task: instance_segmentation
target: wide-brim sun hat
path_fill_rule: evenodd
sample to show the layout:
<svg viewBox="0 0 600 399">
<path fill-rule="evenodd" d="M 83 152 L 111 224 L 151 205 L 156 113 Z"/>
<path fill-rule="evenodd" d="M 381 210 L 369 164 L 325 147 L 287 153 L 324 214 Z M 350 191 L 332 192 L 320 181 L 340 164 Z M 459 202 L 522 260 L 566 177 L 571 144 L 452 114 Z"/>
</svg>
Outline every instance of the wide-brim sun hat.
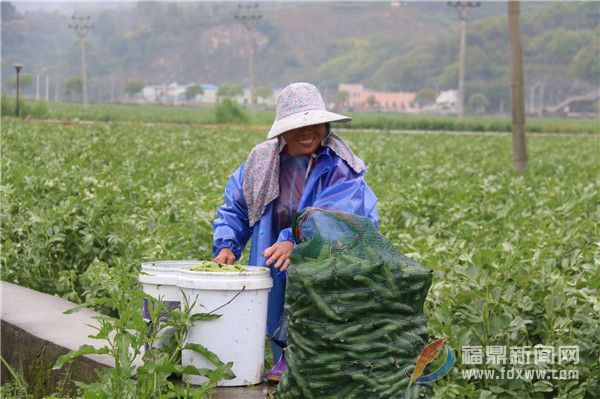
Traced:
<svg viewBox="0 0 600 399">
<path fill-rule="evenodd" d="M 284 88 L 277 98 L 276 111 L 276 117 L 267 136 L 268 140 L 274 138 L 288 131 L 307 126 L 333 122 L 349 122 L 352 118 L 327 111 L 324 100 L 316 86 L 312 84 L 304 82 L 293 83 Z"/>
</svg>

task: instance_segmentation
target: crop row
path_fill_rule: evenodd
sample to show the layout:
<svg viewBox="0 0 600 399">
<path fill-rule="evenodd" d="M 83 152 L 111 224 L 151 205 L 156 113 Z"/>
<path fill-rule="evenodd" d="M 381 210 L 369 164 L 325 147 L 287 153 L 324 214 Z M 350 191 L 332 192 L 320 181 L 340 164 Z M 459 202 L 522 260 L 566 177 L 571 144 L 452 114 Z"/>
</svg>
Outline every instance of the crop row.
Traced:
<svg viewBox="0 0 600 399">
<path fill-rule="evenodd" d="M 529 137 L 529 169 L 523 177 L 511 170 L 511 144 L 509 136 L 470 137 L 351 132 L 342 134 L 368 166 L 367 181 L 378 197 L 381 230 L 398 249 L 434 271 L 434 280 L 425 306 L 432 336 L 447 336 L 458 357 L 454 372 L 436 384 L 436 398 L 537 397 L 583 398 L 600 396 L 599 294 L 600 258 L 597 223 L 600 218 L 600 182 L 598 176 L 598 137 Z M 191 125 L 169 126 L 113 123 L 57 124 L 9 120 L 2 123 L 2 232 L 1 271 L 3 279 L 79 302 L 106 294 L 89 267 L 99 261 L 110 266 L 122 262 L 135 271 L 144 260 L 211 258 L 211 226 L 228 176 L 266 134 L 238 128 L 198 128 Z M 578 345 L 580 349 L 579 380 L 462 380 L 459 371 L 465 369 L 460 349 L 464 346 Z"/>
</svg>

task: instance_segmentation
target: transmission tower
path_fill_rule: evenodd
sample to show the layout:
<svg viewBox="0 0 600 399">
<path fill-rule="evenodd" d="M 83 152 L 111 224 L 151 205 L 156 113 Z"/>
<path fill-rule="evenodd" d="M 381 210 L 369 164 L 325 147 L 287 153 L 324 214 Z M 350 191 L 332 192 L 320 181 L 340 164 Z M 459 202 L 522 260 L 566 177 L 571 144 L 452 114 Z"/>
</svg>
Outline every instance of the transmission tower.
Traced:
<svg viewBox="0 0 600 399">
<path fill-rule="evenodd" d="M 251 113 L 254 113 L 254 104 L 255 100 L 254 89 L 254 75 L 253 66 L 254 44 L 253 32 L 256 24 L 262 17 L 262 15 L 258 13 L 258 4 L 238 4 L 238 14 L 236 14 L 235 19 L 242 22 L 247 32 L 248 44 L 248 75 L 250 95 L 250 102 L 249 106 Z"/>
<path fill-rule="evenodd" d="M 89 30 L 93 29 L 94 27 L 90 22 L 91 16 L 78 16 L 72 15 L 72 24 L 69 24 L 69 28 L 74 30 L 80 40 L 81 57 L 82 71 L 82 84 L 84 109 L 87 109 L 88 105 L 88 91 L 87 78 L 86 65 L 85 42 L 85 38 Z"/>
<path fill-rule="evenodd" d="M 461 21 L 461 23 L 459 57 L 459 76 L 458 99 L 457 98 L 458 106 L 458 112 L 459 118 L 463 118 L 464 114 L 464 86 L 465 64 L 466 38 L 467 9 L 480 6 L 481 2 L 461 1 L 450 1 L 446 3 L 456 9 Z"/>
</svg>

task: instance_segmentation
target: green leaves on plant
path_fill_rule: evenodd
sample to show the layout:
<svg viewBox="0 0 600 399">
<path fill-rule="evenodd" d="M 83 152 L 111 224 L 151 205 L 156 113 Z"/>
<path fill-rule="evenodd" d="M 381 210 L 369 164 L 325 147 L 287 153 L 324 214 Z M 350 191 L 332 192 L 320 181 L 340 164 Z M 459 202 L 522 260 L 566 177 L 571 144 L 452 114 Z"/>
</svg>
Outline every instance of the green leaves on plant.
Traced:
<svg viewBox="0 0 600 399">
<path fill-rule="evenodd" d="M 580 345 L 581 352 L 578 382 L 551 380 L 552 392 L 534 392 L 532 383 L 514 380 L 464 380 L 452 377 L 437 382 L 436 399 L 510 397 L 532 399 L 546 396 L 568 398 L 600 397 L 599 328 L 600 251 L 597 222 L 600 218 L 600 190 L 597 137 L 528 137 L 529 167 L 524 177 L 511 171 L 511 142 L 508 136 L 463 137 L 446 135 L 404 135 L 387 133 L 343 132 L 344 138 L 368 166 L 367 181 L 379 199 L 380 229 L 401 252 L 413 257 L 436 274 L 425 306 L 432 336 L 448 336 L 460 359 L 461 345 Z M 147 327 L 139 312 L 143 298 L 134 288 L 140 262 L 151 259 L 211 259 L 211 228 L 228 176 L 245 159 L 252 147 L 265 139 L 265 132 L 230 129 L 204 129 L 183 125 L 172 127 L 135 124 L 82 124 L 64 125 L 2 120 L 1 255 L 1 279 L 83 303 L 97 297 L 110 299 L 93 305 L 115 318 L 102 320 L 97 337 L 106 337 L 108 331 L 134 329 L 136 348 L 155 339 L 137 333 Z M 126 107 L 97 107 L 90 117 L 101 119 L 104 113 L 113 119 L 198 122 L 198 110 L 173 109 L 178 115 L 165 115 L 150 107 L 138 115 Z M 446 118 L 402 118 L 371 114 L 354 120 L 372 128 L 373 121 L 383 128 L 442 129 L 469 126 Z M 598 121 L 538 121 L 528 122 L 528 129 L 598 132 Z M 176 363 L 178 341 L 166 346 L 167 360 L 154 353 L 144 355 L 158 364 Z M 185 318 L 185 308 L 172 314 L 172 321 L 189 327 L 196 319 Z M 505 130 L 506 120 L 482 120 L 485 129 Z M 183 392 L 184 387 L 169 387 L 168 380 L 161 389 Z M 79 111 L 60 110 L 68 118 Z M 493 393 L 491 386 L 502 388 L 503 393 Z M 152 386 L 145 377 L 136 381 Z M 196 321 L 210 323 L 200 315 Z"/>
<path fill-rule="evenodd" d="M 64 364 L 71 361 L 76 358 L 85 355 L 96 354 L 100 355 L 109 353 L 109 349 L 106 347 L 97 348 L 91 345 L 85 345 L 81 346 L 76 350 L 70 352 L 65 355 L 60 356 L 53 367 L 53 370 L 57 370 L 61 369 Z"/>
<path fill-rule="evenodd" d="M 53 368 L 58 370 L 66 363 L 78 357 L 92 354 L 109 355 L 114 359 L 114 367 L 101 374 L 99 381 L 91 384 L 77 383 L 84 393 L 83 398 L 107 398 L 119 393 L 122 397 L 141 398 L 186 398 L 201 397 L 216 387 L 219 380 L 236 378 L 231 370 L 232 363 L 223 363 L 216 355 L 200 344 L 185 343 L 188 328 L 194 323 L 218 319 L 221 315 L 204 313 L 190 314 L 194 304 L 190 304 L 186 296 L 183 301 L 183 309 L 169 310 L 159 298 L 154 298 L 135 288 L 131 274 L 124 265 L 117 265 L 106 281 L 107 292 L 111 292 L 111 297 L 100 300 L 92 300 L 87 304 L 95 305 L 110 301 L 116 308 L 117 317 L 102 315 L 97 316 L 98 325 L 93 326 L 98 332 L 90 338 L 98 339 L 104 346 L 97 348 L 91 345 L 85 345 L 60 357 Z M 192 350 L 198 353 L 215 365 L 215 369 L 199 369 L 191 365 L 183 366 L 180 362 L 180 354 L 183 349 Z M 173 374 L 177 375 L 188 374 L 199 375 L 207 378 L 207 382 L 197 389 L 186 385 L 182 388 L 169 382 L 167 378 Z M 148 300 L 151 323 L 146 323 L 142 317 L 141 308 L 144 299 Z M 155 343 L 168 328 L 173 332 L 168 341 L 159 348 Z M 158 323 L 160 312 L 170 312 L 167 322 Z M 78 310 L 87 305 L 80 305 L 66 312 L 70 313 Z"/>
</svg>

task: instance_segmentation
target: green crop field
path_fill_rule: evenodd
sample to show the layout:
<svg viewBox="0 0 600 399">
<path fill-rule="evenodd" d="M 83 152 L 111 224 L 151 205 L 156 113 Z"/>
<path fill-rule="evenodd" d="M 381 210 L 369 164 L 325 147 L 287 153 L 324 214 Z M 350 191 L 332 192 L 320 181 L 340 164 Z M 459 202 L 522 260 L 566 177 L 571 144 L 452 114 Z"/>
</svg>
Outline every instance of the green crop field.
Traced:
<svg viewBox="0 0 600 399">
<path fill-rule="evenodd" d="M 179 106 L 104 104 L 90 104 L 86 111 L 80 103 L 69 103 L 51 102 L 47 103 L 30 101 L 25 103 L 26 109 L 30 110 L 33 117 L 63 120 L 75 119 L 97 121 L 124 121 L 150 123 L 189 124 L 198 124 L 209 125 L 218 123 L 214 108 Z M 461 121 L 452 115 L 428 115 L 370 112 L 349 112 L 338 110 L 353 117 L 352 122 L 343 126 L 352 129 L 409 130 L 500 132 L 511 132 L 510 117 L 490 117 L 468 116 Z M 532 132 L 600 134 L 600 121 L 596 119 L 552 119 L 527 117 L 527 131 Z M 250 124 L 266 127 L 271 124 L 274 116 L 274 110 L 261 109 L 256 111 L 250 119 Z M 9 115 L 14 109 L 14 100 L 7 96 L 4 100 L 3 115 Z"/>
<path fill-rule="evenodd" d="M 380 229 L 398 249 L 434 271 L 434 280 L 425 306 L 432 336 L 447 337 L 457 354 L 457 365 L 450 374 L 434 384 L 436 398 L 600 398 L 600 301 L 600 240 L 598 226 L 600 219 L 599 136 L 541 137 L 528 136 L 529 166 L 523 177 L 512 170 L 512 146 L 510 136 L 405 135 L 356 131 L 341 133 L 368 166 L 367 181 L 379 199 Z M 135 271 L 143 261 L 162 259 L 211 259 L 211 227 L 229 175 L 243 161 L 252 147 L 265 139 L 266 132 L 237 127 L 201 128 L 193 125 L 151 126 L 138 123 L 78 123 L 64 124 L 8 119 L 2 120 L 2 197 L 1 278 L 78 302 L 106 294 L 94 273 L 101 269 L 123 263 Z M 578 345 L 579 364 L 549 364 L 548 369 L 577 368 L 578 379 L 467 379 L 461 372 L 474 366 L 463 364 L 462 346 L 532 347 L 539 344 L 549 346 Z M 521 367 L 530 370 L 540 367 L 532 364 Z"/>
</svg>

